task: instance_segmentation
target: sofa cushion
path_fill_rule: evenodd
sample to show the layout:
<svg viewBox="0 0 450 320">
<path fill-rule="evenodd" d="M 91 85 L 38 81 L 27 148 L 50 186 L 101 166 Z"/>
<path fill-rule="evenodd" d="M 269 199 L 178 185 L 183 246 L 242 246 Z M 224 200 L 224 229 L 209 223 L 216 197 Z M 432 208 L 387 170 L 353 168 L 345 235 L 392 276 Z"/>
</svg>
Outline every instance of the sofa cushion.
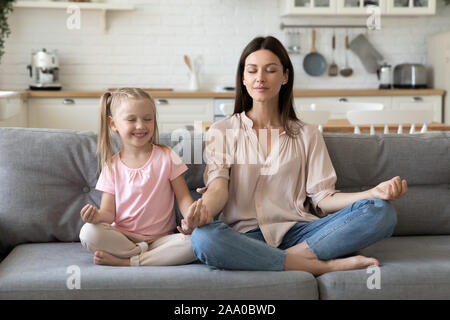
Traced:
<svg viewBox="0 0 450 320">
<path fill-rule="evenodd" d="M 366 190 L 397 175 L 407 180 L 409 188 L 408 195 L 392 203 L 398 212 L 398 224 L 393 234 L 398 235 L 450 234 L 450 132 L 432 132 L 423 134 L 393 134 L 383 135 L 325 134 L 324 138 L 338 178 L 336 188 L 344 192 Z"/>
<path fill-rule="evenodd" d="M 203 177 L 203 173 L 206 166 L 204 157 L 205 143 L 205 136 L 201 133 L 193 132 L 189 132 L 186 130 L 177 130 L 172 133 L 162 133 L 160 136 L 160 143 L 170 146 L 181 158 L 188 168 L 184 175 L 188 186 L 190 190 L 196 190 L 196 188 L 204 187 Z"/>
<path fill-rule="evenodd" d="M 181 266 L 159 267 L 122 267 L 98 266 L 93 263 L 93 255 L 83 248 L 80 243 L 47 243 L 43 244 L 26 244 L 17 246 L 0 265 L 0 299 L 159 299 L 163 300 L 194 299 L 202 300 L 207 299 L 269 299 L 273 300 L 292 299 L 318 299 L 317 283 L 311 274 L 299 271 L 271 272 L 227 271 L 215 269 L 202 264 L 193 264 Z"/>
<path fill-rule="evenodd" d="M 101 193 L 95 190 L 97 178 L 96 141 L 96 134 L 89 132 L 80 132 L 65 130 L 8 128 L 0 128 L 0 191 L 0 256 L 5 254 L 18 244 L 28 242 L 73 241 L 79 241 L 78 235 L 83 223 L 79 214 L 81 208 L 87 203 L 99 205 Z"/>
<path fill-rule="evenodd" d="M 320 299 L 445 299 L 449 299 L 450 295 L 450 236 L 412 236 L 410 237 L 394 237 L 385 239 L 361 251 L 363 255 L 377 258 L 381 264 L 378 275 L 375 270 L 366 269 L 350 271 L 327 273 L 317 278 L 319 290 Z M 375 279 L 379 274 L 379 282 Z"/>
</svg>

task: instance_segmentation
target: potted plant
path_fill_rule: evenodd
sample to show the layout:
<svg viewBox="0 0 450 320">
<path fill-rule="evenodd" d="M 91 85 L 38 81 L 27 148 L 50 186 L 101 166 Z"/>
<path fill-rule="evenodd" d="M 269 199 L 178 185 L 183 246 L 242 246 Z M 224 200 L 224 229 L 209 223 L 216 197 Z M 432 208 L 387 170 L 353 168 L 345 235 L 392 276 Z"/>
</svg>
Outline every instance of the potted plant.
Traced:
<svg viewBox="0 0 450 320">
<path fill-rule="evenodd" d="M 11 32 L 9 27 L 7 18 L 9 13 L 12 12 L 13 8 L 13 2 L 16 0 L 4 0 L 0 1 L 0 60 L 4 53 L 4 47 L 5 39 L 9 36 Z"/>
</svg>

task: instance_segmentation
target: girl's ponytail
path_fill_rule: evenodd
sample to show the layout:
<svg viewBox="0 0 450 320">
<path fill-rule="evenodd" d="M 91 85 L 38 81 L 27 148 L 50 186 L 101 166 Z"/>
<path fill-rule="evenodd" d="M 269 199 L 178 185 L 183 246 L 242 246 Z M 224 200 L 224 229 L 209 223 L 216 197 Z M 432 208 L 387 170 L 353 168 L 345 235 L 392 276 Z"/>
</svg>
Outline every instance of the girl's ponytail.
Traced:
<svg viewBox="0 0 450 320">
<path fill-rule="evenodd" d="M 109 128 L 109 116 L 111 116 L 111 104 L 112 96 L 111 92 L 107 92 L 102 95 L 100 103 L 100 120 L 98 140 L 97 149 L 97 154 L 99 158 L 99 171 L 107 167 L 111 169 L 111 165 L 112 153 L 113 153 L 111 144 Z"/>
</svg>

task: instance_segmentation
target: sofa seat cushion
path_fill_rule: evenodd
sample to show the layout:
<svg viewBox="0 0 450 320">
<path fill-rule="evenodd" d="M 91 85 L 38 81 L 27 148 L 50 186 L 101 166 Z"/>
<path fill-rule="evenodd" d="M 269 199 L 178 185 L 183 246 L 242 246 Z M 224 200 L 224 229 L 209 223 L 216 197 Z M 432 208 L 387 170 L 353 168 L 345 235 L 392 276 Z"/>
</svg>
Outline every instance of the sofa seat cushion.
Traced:
<svg viewBox="0 0 450 320">
<path fill-rule="evenodd" d="M 318 282 L 320 299 L 450 299 L 450 236 L 410 236 L 406 237 L 394 237 L 385 239 L 361 251 L 362 255 L 374 257 L 378 259 L 381 265 L 378 273 L 380 282 L 376 282 L 377 273 L 369 269 L 351 271 L 327 273 L 317 278 Z"/>
<path fill-rule="evenodd" d="M 198 299 L 255 299 L 318 299 L 317 282 L 311 274 L 299 271 L 271 272 L 226 271 L 215 269 L 199 263 L 181 266 L 159 267 L 122 267 L 100 266 L 93 264 L 93 255 L 85 250 L 78 241 L 73 243 L 47 243 L 25 244 L 15 247 L 0 265 L 0 299 L 149 299 L 172 300 L 183 299 L 187 300 Z M 76 275 L 79 275 L 79 289 L 77 289 Z"/>
</svg>

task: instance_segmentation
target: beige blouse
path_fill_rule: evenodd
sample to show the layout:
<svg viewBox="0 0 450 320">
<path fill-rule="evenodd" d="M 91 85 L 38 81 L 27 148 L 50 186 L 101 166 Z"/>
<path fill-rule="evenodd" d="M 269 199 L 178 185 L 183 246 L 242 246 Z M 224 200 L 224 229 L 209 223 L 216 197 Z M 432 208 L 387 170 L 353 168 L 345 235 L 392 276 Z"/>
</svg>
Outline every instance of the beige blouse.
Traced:
<svg viewBox="0 0 450 320">
<path fill-rule="evenodd" d="M 287 231 L 297 222 L 316 220 L 322 214 L 316 204 L 325 197 L 336 192 L 335 185 L 337 178 L 321 133 L 313 126 L 306 124 L 299 124 L 300 134 L 292 139 L 283 131 L 271 130 L 271 141 L 267 141 L 267 133 L 259 130 L 260 142 L 253 127 L 253 121 L 243 112 L 214 123 L 206 133 L 206 147 L 205 154 L 207 165 L 204 174 L 205 188 L 199 189 L 199 193 L 204 193 L 209 185 L 215 178 L 222 177 L 229 180 L 229 199 L 219 218 L 235 230 L 241 232 L 246 232 L 259 227 L 267 243 L 274 247 L 278 247 Z M 271 143 L 271 150 L 268 157 L 261 147 L 264 142 Z M 311 201 L 315 214 L 309 213 Z"/>
</svg>

